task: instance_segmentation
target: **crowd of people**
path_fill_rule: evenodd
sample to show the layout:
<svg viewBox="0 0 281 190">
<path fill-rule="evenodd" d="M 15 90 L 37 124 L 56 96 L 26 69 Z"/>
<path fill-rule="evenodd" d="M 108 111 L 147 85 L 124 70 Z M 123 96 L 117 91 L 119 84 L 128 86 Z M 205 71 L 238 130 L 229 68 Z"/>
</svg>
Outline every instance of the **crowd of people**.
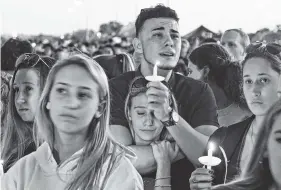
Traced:
<svg viewBox="0 0 281 190">
<path fill-rule="evenodd" d="M 281 39 L 279 35 L 264 38 L 262 42 L 252 42 L 247 34 L 239 29 L 227 29 L 219 39 L 205 39 L 196 47 L 180 36 L 178 15 L 174 10 L 163 5 L 158 5 L 154 7 L 142 9 L 135 22 L 136 36 L 132 41 L 123 38 L 117 43 L 111 40 L 110 45 L 102 45 L 95 43 L 76 43 L 61 38 L 53 43 L 11 38 L 1 46 L 1 158 L 3 162 L 3 173 L 1 177 L 2 189 L 62 189 L 75 190 L 79 189 L 108 190 L 118 189 L 133 190 L 180 190 L 185 189 L 244 190 L 281 190 L 281 158 L 281 100 Z M 210 167 L 212 163 L 201 164 L 199 158 L 207 155 L 211 144 L 215 146 L 212 155 L 222 160 L 219 165 Z"/>
</svg>

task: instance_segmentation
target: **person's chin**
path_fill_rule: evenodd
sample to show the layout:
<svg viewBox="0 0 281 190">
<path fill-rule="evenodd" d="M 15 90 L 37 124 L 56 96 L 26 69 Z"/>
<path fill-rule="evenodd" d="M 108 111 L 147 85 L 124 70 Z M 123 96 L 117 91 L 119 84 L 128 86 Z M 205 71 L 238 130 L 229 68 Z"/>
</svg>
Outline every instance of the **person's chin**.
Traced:
<svg viewBox="0 0 281 190">
<path fill-rule="evenodd" d="M 21 119 L 25 122 L 32 122 L 35 120 L 33 118 L 26 114 L 22 114 L 21 116 L 20 114 Z"/>
<path fill-rule="evenodd" d="M 22 116 L 22 120 L 25 122 L 29 122 L 27 123 L 34 122 L 34 120 L 32 118 L 28 117 L 23 118 Z"/>
<path fill-rule="evenodd" d="M 162 64 L 161 65 L 159 68 L 163 70 L 171 70 L 175 68 L 176 64 L 177 63 L 170 61 L 172 62 L 165 62 Z"/>
<path fill-rule="evenodd" d="M 79 128 L 77 128 L 77 125 L 70 123 L 60 123 L 59 126 L 58 131 L 59 131 L 66 134 L 76 134 L 80 132 Z"/>
<path fill-rule="evenodd" d="M 262 116 L 267 114 L 268 108 L 266 107 L 261 106 L 259 107 L 252 107 L 252 105 L 250 109 L 254 115 L 258 116 Z"/>
<path fill-rule="evenodd" d="M 142 131 L 140 135 L 143 140 L 148 141 L 152 141 L 154 138 L 154 136 L 152 132 L 144 131 Z"/>
</svg>

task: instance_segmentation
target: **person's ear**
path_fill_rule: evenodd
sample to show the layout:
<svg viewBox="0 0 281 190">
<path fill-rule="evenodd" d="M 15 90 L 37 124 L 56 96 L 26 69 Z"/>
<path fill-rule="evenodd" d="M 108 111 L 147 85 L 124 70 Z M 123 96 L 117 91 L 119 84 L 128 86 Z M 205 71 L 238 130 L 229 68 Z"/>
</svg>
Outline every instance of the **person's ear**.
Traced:
<svg viewBox="0 0 281 190">
<path fill-rule="evenodd" d="M 134 38 L 133 40 L 133 44 L 134 50 L 138 53 L 143 53 L 143 50 L 141 42 L 139 38 Z"/>
<path fill-rule="evenodd" d="M 268 152 L 268 150 L 265 150 L 263 157 L 266 158 L 268 158 L 269 157 Z"/>
<path fill-rule="evenodd" d="M 46 109 L 49 110 L 50 108 L 50 102 L 48 101 L 46 105 Z"/>
<path fill-rule="evenodd" d="M 106 100 L 102 101 L 98 107 L 98 108 L 95 114 L 95 118 L 100 118 L 101 116 L 104 112 L 106 108 L 106 101 L 104 101 Z"/>
<path fill-rule="evenodd" d="M 210 68 L 208 66 L 204 66 L 202 70 L 201 69 L 202 78 L 204 79 L 208 79 L 209 71 L 210 73 Z"/>
<path fill-rule="evenodd" d="M 127 110 L 128 120 L 131 121 L 132 121 L 131 113 L 131 109 L 130 108 Z"/>
</svg>

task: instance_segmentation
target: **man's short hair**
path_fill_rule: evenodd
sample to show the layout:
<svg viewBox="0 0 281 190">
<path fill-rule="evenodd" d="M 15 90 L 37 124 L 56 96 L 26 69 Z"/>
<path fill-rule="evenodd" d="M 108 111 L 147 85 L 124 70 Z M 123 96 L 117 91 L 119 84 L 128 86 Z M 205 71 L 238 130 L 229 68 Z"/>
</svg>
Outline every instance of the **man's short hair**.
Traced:
<svg viewBox="0 0 281 190">
<path fill-rule="evenodd" d="M 225 33 L 233 31 L 236 32 L 240 35 L 241 39 L 241 40 L 240 44 L 242 45 L 244 49 L 250 44 L 250 39 L 248 35 L 243 31 L 240 29 L 229 29 L 228 31 L 227 29 L 224 33 L 225 35 Z"/>
<path fill-rule="evenodd" d="M 172 9 L 163 5 L 160 4 L 155 7 L 142 9 L 136 20 L 135 24 L 136 32 L 136 36 L 138 36 L 143 25 L 146 20 L 153 18 L 169 18 L 173 19 L 178 22 L 179 20 L 177 13 Z"/>
</svg>

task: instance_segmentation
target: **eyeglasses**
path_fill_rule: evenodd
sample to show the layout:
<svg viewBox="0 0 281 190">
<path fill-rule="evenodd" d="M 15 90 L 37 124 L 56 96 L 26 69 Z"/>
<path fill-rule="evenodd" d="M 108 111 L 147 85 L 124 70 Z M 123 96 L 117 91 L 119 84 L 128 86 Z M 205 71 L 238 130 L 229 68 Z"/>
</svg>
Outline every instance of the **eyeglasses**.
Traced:
<svg viewBox="0 0 281 190">
<path fill-rule="evenodd" d="M 139 88 L 146 87 L 146 85 L 147 85 L 149 81 L 148 81 L 143 77 L 137 77 L 136 79 L 135 77 L 135 81 L 134 79 L 131 86 L 131 88 Z"/>
<path fill-rule="evenodd" d="M 38 54 L 32 53 L 26 53 L 21 55 L 20 55 L 16 61 L 15 67 L 18 67 L 19 65 L 24 63 L 29 66 L 32 67 L 36 66 L 39 62 L 41 60 L 49 69 L 50 67 Z"/>
<path fill-rule="evenodd" d="M 268 44 L 261 42 L 253 42 L 255 43 L 251 43 L 248 47 L 247 45 L 246 52 L 247 54 L 252 53 L 259 48 L 264 47 L 265 50 L 270 54 L 275 56 L 279 56 L 281 59 L 281 54 L 280 56 L 281 50 L 281 45 L 280 45 L 276 43 L 268 43 Z"/>
<path fill-rule="evenodd" d="M 138 77 L 134 79 L 131 84 L 130 88 L 130 92 L 131 96 L 133 96 L 141 92 L 145 92 L 147 89 L 146 85 L 147 85 L 149 81 L 148 81 L 143 77 Z"/>
</svg>

